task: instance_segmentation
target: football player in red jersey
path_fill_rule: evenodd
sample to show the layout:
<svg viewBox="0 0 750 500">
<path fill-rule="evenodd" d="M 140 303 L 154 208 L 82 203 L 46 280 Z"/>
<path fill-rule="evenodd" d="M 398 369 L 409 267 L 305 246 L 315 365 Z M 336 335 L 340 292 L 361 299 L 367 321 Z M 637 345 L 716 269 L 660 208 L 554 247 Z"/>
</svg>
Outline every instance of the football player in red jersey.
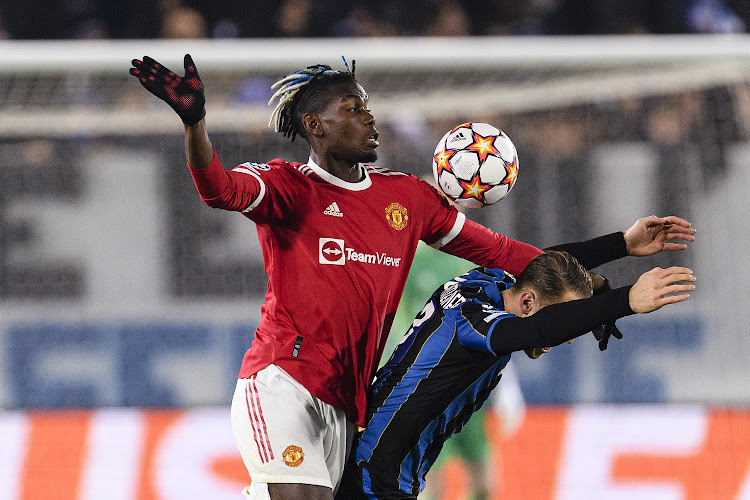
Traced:
<svg viewBox="0 0 750 500">
<path fill-rule="evenodd" d="M 203 85 L 191 57 L 184 56 L 185 74 L 182 78 L 149 57 L 134 61 L 130 72 L 148 90 L 169 104 L 184 121 L 188 165 L 201 198 L 210 206 L 239 212 L 255 222 L 269 279 L 268 288 L 252 345 L 244 356 L 232 405 L 232 423 L 237 443 L 253 483 L 243 491 L 248 498 L 291 498 L 332 499 L 340 479 L 355 426 L 365 424 L 366 390 L 376 370 L 419 240 L 480 265 L 519 273 L 541 250 L 498 234 L 465 218 L 433 188 L 414 176 L 368 165 L 377 158 L 378 134 L 365 90 L 354 78 L 354 67 L 341 72 L 319 64 L 286 76 L 274 85 L 278 101 L 270 120 L 275 129 L 293 140 L 300 134 L 310 145 L 310 157 L 305 164 L 276 159 L 263 163 L 246 163 L 225 171 L 209 139 L 206 128 Z M 676 219 L 661 219 L 659 233 L 689 240 L 689 223 Z"/>
</svg>

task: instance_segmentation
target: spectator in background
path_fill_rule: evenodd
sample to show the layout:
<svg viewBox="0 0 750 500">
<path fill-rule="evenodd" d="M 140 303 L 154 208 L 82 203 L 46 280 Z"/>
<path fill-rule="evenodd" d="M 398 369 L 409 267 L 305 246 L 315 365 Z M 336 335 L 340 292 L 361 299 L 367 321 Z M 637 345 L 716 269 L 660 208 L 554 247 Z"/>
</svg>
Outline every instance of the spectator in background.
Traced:
<svg viewBox="0 0 750 500">
<path fill-rule="evenodd" d="M 4 20 L 4 14 L 2 10 L 0 10 L 0 40 L 3 39 L 8 39 L 12 38 L 10 33 L 6 28 Z"/>
<path fill-rule="evenodd" d="M 415 13 L 424 13 L 423 5 L 427 0 L 423 0 L 408 2 L 404 2 L 401 0 L 380 0 L 368 4 L 372 12 L 372 16 L 380 26 L 386 27 L 392 32 L 400 36 L 418 36 L 422 28 L 424 15 L 415 15 Z"/>
<path fill-rule="evenodd" d="M 745 24 L 741 18 L 735 14 L 727 3 L 723 0 L 692 0 L 687 8 L 686 19 L 688 30 L 695 33 L 735 33 L 744 32 L 746 28 Z"/>
<path fill-rule="evenodd" d="M 331 36 L 331 28 L 343 16 L 344 9 L 334 0 L 288 0 L 284 0 L 278 4 L 273 16 L 274 36 L 283 37 L 324 37 Z"/>
<path fill-rule="evenodd" d="M 544 33 L 544 20 L 556 7 L 556 2 L 544 0 L 478 0 L 468 4 L 466 8 L 471 20 L 474 35 L 487 36 L 522 35 L 538 35 Z"/>
<path fill-rule="evenodd" d="M 10 0 L 0 0 L 0 9 L 3 14 L 6 28 L 11 35 L 10 38 L 35 40 L 40 39 L 60 39 L 69 37 L 67 30 L 73 18 L 66 11 L 65 6 L 57 2 L 47 2 L 43 0 L 26 0 L 22 2 L 10 2 Z"/>
<path fill-rule="evenodd" d="M 728 0 L 728 5 L 732 10 L 743 22 L 746 30 L 750 23 L 750 0 Z"/>
<path fill-rule="evenodd" d="M 214 37 L 309 37 L 350 36 L 361 37 L 425 35 L 430 36 L 464 36 L 542 34 L 576 35 L 581 34 L 701 33 L 745 32 L 750 18 L 750 2 L 746 0 L 580 0 L 436 0 L 419 0 L 412 2 L 393 0 L 342 2 L 338 0 L 253 0 L 250 9 L 246 3 L 217 0 L 211 3 L 194 0 L 162 0 L 157 2 L 144 0 L 90 0 L 71 2 L 49 2 L 45 0 L 0 1 L 0 37 L 22 39 L 109 38 L 181 38 L 180 34 L 164 34 L 160 25 L 161 11 L 170 16 L 187 9 L 199 12 L 203 20 L 202 32 Z"/>
<path fill-rule="evenodd" d="M 428 14 L 429 21 L 425 26 L 422 34 L 428 36 L 449 36 L 454 37 L 467 36 L 471 35 L 471 28 L 468 14 L 461 3 L 455 0 L 437 0 L 434 4 L 432 13 Z"/>
<path fill-rule="evenodd" d="M 639 34 L 652 33 L 656 34 L 681 33 L 686 32 L 685 19 L 685 7 L 682 2 L 663 0 L 611 0 L 607 1 L 595 0 L 558 0 L 557 5 L 547 18 L 547 33 L 558 35 L 617 34 Z"/>
<path fill-rule="evenodd" d="M 396 36 L 403 35 L 396 25 L 384 21 L 385 18 L 376 10 L 379 5 L 382 11 L 382 5 L 378 4 L 374 5 L 363 2 L 358 2 L 350 8 L 346 15 L 335 23 L 332 30 L 332 36 L 351 37 L 367 37 Z"/>
<path fill-rule="evenodd" d="M 276 0 L 253 0 L 249 9 L 249 2 L 236 2 L 224 1 L 202 2 L 193 1 L 186 4 L 200 11 L 207 23 L 210 36 L 214 38 L 269 38 L 275 35 L 274 15 L 279 8 L 280 1 Z"/>
<path fill-rule="evenodd" d="M 312 5 L 310 0 L 284 0 L 280 5 L 275 17 L 275 23 L 276 33 L 282 37 L 303 37 L 310 36 L 312 32 L 312 24 L 311 17 Z"/>
<path fill-rule="evenodd" d="M 97 17 L 88 19 L 78 24 L 72 33 L 72 37 L 76 39 L 86 39 L 90 40 L 99 39 L 105 39 L 109 38 L 109 33 L 105 21 L 100 18 Z"/>
<path fill-rule="evenodd" d="M 206 21 L 203 16 L 198 10 L 187 7 L 178 6 L 167 9 L 164 14 L 163 18 L 161 34 L 162 38 L 179 39 L 205 38 L 208 34 Z"/>
</svg>

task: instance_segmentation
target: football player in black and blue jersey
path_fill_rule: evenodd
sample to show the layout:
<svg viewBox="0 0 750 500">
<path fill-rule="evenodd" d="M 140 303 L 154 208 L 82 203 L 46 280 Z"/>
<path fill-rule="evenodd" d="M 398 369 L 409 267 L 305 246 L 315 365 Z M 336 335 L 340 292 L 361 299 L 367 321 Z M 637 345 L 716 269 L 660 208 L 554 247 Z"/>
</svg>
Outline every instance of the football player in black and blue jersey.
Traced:
<svg viewBox="0 0 750 500">
<path fill-rule="evenodd" d="M 416 498 L 424 487 L 424 477 L 436 459 L 446 439 L 460 430 L 499 382 L 504 368 L 514 351 L 524 350 L 530 357 L 537 358 L 550 348 L 589 332 L 595 327 L 630 314 L 651 312 L 665 305 L 685 301 L 694 288 L 692 271 L 683 267 L 656 268 L 642 275 L 633 286 L 619 288 L 592 296 L 591 274 L 568 252 L 551 250 L 535 258 L 516 279 L 502 270 L 477 268 L 446 283 L 435 291 L 385 366 L 379 370 L 371 389 L 366 428 L 353 448 L 337 499 L 371 499 Z M 569 247 L 586 257 L 586 251 Z"/>
</svg>

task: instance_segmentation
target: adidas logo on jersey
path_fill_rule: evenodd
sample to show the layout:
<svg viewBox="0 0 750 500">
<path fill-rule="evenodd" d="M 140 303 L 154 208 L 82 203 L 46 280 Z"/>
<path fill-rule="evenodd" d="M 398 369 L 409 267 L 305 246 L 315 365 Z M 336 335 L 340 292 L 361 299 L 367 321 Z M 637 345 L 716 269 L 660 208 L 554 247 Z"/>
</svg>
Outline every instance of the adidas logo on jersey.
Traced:
<svg viewBox="0 0 750 500">
<path fill-rule="evenodd" d="M 333 216 L 338 217 L 343 217 L 343 213 L 340 211 L 338 206 L 336 202 L 332 202 L 324 211 L 324 214 Z"/>
</svg>

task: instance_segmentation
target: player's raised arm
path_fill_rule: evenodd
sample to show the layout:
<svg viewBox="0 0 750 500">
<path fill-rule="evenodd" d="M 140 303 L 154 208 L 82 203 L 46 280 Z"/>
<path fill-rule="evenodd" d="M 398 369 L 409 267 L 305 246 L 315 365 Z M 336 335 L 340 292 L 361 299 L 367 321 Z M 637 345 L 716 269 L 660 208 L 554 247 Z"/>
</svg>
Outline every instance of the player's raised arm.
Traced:
<svg viewBox="0 0 750 500">
<path fill-rule="evenodd" d="M 673 251 L 687 248 L 686 243 L 676 243 L 669 240 L 694 241 L 696 231 L 688 221 L 675 216 L 661 217 L 654 215 L 637 220 L 627 231 L 620 231 L 585 241 L 558 245 L 544 250 L 563 250 L 576 257 L 585 268 L 591 269 L 608 262 L 627 256 L 648 256 L 663 251 Z M 592 330 L 601 350 L 606 350 L 610 336 L 621 339 L 623 335 L 612 320 Z M 593 273 L 595 294 L 611 289 L 611 284 L 604 278 Z"/>
<path fill-rule="evenodd" d="M 181 77 L 148 56 L 144 56 L 143 60 L 133 59 L 130 74 L 138 78 L 140 83 L 150 92 L 164 101 L 174 109 L 185 125 L 186 155 L 187 160 L 191 167 L 201 169 L 207 167 L 212 161 L 214 157 L 214 150 L 206 132 L 205 119 L 205 100 L 204 87 L 191 56 L 187 53 L 184 57 L 184 66 L 185 74 Z"/>
<path fill-rule="evenodd" d="M 202 199 L 210 206 L 232 211 L 243 210 L 255 203 L 264 189 L 262 182 L 257 176 L 231 171 L 224 170 L 209 139 L 206 128 L 204 87 L 191 56 L 187 53 L 184 57 L 184 76 L 179 76 L 150 57 L 144 56 L 143 60 L 134 59 L 130 71 L 147 90 L 167 103 L 178 115 L 185 125 L 185 148 L 186 158 L 197 189 Z"/>
<path fill-rule="evenodd" d="M 678 217 L 671 216 L 662 218 L 653 215 L 638 220 L 626 231 L 612 233 L 585 241 L 563 244 L 550 247 L 544 250 L 555 250 L 566 251 L 572 255 L 587 269 L 592 269 L 602 264 L 627 256 L 648 256 L 664 251 L 684 250 L 688 246 L 684 243 L 676 243 L 669 240 L 694 241 L 696 230 L 692 228 L 689 222 Z"/>
</svg>

